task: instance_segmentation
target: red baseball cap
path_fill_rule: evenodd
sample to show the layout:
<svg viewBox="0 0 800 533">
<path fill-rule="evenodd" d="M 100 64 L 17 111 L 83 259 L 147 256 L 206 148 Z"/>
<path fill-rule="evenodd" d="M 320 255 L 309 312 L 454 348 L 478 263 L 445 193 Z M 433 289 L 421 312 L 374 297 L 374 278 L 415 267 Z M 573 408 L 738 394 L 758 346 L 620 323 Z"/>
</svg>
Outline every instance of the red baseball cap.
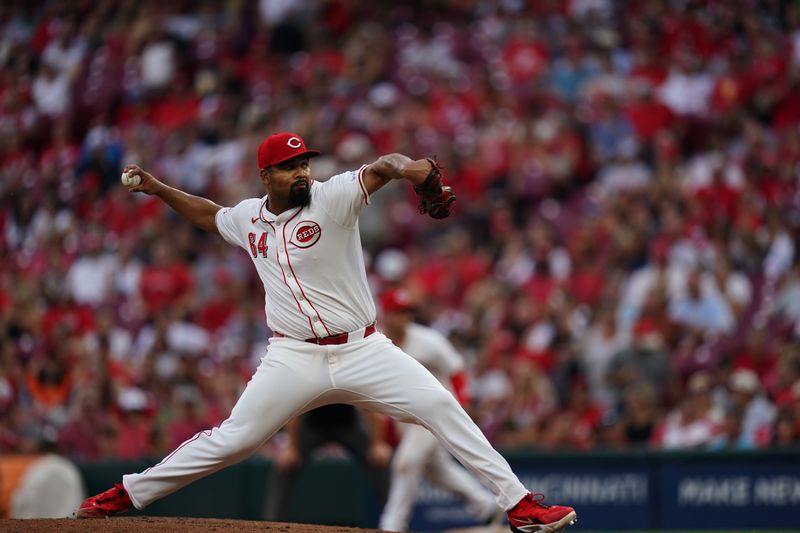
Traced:
<svg viewBox="0 0 800 533">
<path fill-rule="evenodd" d="M 306 155 L 310 158 L 318 156 L 321 152 L 314 150 L 308 150 L 303 140 L 299 135 L 289 132 L 281 132 L 270 135 L 259 145 L 258 152 L 258 165 L 259 169 L 280 163 L 295 157 Z"/>
<path fill-rule="evenodd" d="M 407 290 L 400 288 L 396 289 L 390 289 L 382 294 L 380 300 L 381 307 L 384 312 L 400 312 L 409 311 L 413 308 L 413 304 L 411 296 Z"/>
</svg>

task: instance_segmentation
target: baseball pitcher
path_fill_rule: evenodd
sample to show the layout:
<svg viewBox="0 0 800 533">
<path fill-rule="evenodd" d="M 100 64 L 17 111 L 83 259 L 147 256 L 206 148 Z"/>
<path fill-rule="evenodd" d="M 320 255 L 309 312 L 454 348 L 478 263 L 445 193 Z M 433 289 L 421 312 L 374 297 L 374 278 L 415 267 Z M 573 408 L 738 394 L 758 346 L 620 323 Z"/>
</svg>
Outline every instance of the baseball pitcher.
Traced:
<svg viewBox="0 0 800 533">
<path fill-rule="evenodd" d="M 138 510 L 196 480 L 246 458 L 289 420 L 311 409 L 333 403 L 346 403 L 425 427 L 494 495 L 497 505 L 507 511 L 512 532 L 557 531 L 576 521 L 576 512 L 568 506 L 545 506 L 522 485 L 502 456 L 491 445 L 449 391 L 424 366 L 397 347 L 376 328 L 376 310 L 367 283 L 357 219 L 376 191 L 393 179 L 409 180 L 419 198 L 419 211 L 437 219 L 450 216 L 456 196 L 444 183 L 440 167 L 431 159 L 413 160 L 401 154 L 382 155 L 374 162 L 319 182 L 312 178 L 310 160 L 320 152 L 307 149 L 301 136 L 286 132 L 270 135 L 259 145 L 257 157 L 260 178 L 266 190 L 265 197 L 247 199 L 232 207 L 222 207 L 213 202 L 168 186 L 135 164 L 125 166 L 122 181 L 130 190 L 156 196 L 197 227 L 219 235 L 249 255 L 264 285 L 267 322 L 274 335 L 262 360 L 230 414 L 220 426 L 196 434 L 156 465 L 142 472 L 123 476 L 122 483 L 84 501 L 75 513 L 78 518 L 104 517 L 128 511 L 134 505 Z"/>
</svg>

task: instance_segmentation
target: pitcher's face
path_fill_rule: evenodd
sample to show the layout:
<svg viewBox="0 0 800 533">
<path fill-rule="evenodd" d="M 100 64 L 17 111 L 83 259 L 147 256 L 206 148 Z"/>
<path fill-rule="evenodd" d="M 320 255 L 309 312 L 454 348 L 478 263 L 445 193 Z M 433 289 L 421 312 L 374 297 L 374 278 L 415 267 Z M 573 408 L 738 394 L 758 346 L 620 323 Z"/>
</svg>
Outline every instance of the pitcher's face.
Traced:
<svg viewBox="0 0 800 533">
<path fill-rule="evenodd" d="M 307 206 L 310 201 L 311 173 L 309 157 L 297 157 L 266 168 L 261 170 L 261 176 L 270 197 L 278 201 L 287 203 L 289 207 Z"/>
</svg>

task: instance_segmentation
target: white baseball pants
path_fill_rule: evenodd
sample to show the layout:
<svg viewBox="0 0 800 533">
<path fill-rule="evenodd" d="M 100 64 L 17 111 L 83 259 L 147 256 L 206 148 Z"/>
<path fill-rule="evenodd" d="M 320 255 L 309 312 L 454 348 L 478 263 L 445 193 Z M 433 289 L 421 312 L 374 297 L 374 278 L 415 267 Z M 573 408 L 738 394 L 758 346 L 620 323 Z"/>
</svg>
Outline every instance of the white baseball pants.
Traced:
<svg viewBox="0 0 800 533">
<path fill-rule="evenodd" d="M 401 423 L 399 428 L 402 438 L 392 460 L 392 476 L 389 497 L 380 520 L 379 528 L 388 531 L 407 531 L 417 492 L 424 474 L 431 483 L 454 493 L 467 503 L 470 510 L 477 518 L 485 518 L 491 516 L 497 508 L 493 498 L 478 481 L 455 463 L 450 456 L 431 433 L 421 426 Z"/>
<path fill-rule="evenodd" d="M 528 492 L 511 470 L 506 460 L 497 452 L 454 398 L 426 368 L 394 345 L 382 333 L 375 333 L 363 339 L 339 345 L 321 346 L 287 338 L 272 338 L 266 354 L 227 419 L 218 427 L 199 433 L 182 444 L 159 463 L 141 473 L 123 476 L 123 484 L 136 508 L 141 509 L 156 500 L 172 493 L 194 481 L 246 458 L 293 417 L 319 406 L 332 403 L 346 403 L 383 413 L 400 421 L 418 423 L 434 434 L 444 446 L 492 492 L 501 508 L 510 509 Z"/>
</svg>

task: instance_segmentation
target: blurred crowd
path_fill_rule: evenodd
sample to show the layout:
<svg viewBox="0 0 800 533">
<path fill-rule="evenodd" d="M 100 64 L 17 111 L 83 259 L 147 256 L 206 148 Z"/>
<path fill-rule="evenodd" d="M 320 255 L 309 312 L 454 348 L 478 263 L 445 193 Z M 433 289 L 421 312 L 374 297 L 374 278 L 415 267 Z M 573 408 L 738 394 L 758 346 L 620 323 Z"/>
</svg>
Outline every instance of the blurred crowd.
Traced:
<svg viewBox="0 0 800 533">
<path fill-rule="evenodd" d="M 397 2 L 358 0 L 169 1 L 138 0 L 12 1 L 0 3 L 0 452 L 31 451 L 46 445 L 77 459 L 157 457 L 200 430 L 223 421 L 256 365 L 270 335 L 265 323 L 262 289 L 247 254 L 193 228 L 154 198 L 129 193 L 119 183 L 122 165 L 135 162 L 171 184 L 227 206 L 264 193 L 256 174 L 256 145 L 272 131 L 296 131 L 325 154 L 312 162 L 315 177 L 321 180 L 390 152 L 438 157 L 459 200 L 455 217 L 442 222 L 418 215 L 411 188 L 397 182 L 376 195 L 360 221 L 369 277 L 376 296 L 390 287 L 405 286 L 416 298 L 418 320 L 446 333 L 470 362 L 472 415 L 494 445 L 502 449 L 744 449 L 798 446 L 800 428 L 800 4 L 775 0 L 440 0 Z"/>
</svg>

